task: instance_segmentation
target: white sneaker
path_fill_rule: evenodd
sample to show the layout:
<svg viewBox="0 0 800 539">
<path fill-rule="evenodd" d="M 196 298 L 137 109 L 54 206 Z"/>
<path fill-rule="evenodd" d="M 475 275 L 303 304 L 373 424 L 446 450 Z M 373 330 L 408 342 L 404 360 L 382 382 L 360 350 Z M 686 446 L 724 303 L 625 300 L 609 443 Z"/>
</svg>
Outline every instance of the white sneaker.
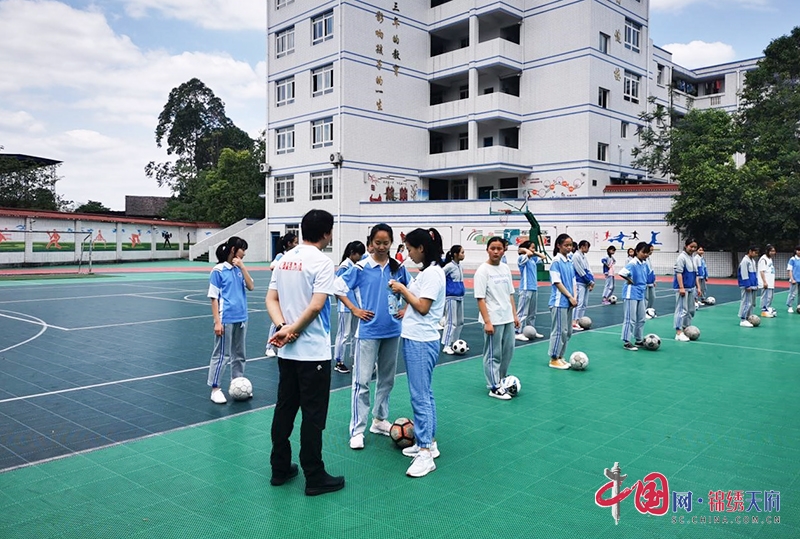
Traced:
<svg viewBox="0 0 800 539">
<path fill-rule="evenodd" d="M 388 436 L 390 435 L 390 431 L 392 424 L 386 420 L 373 419 L 373 423 L 368 430 L 372 433 Z"/>
<path fill-rule="evenodd" d="M 430 451 L 420 451 L 416 456 L 407 470 L 406 475 L 410 477 L 422 477 L 435 470 L 436 466 L 432 455 Z"/>
<path fill-rule="evenodd" d="M 573 332 L 583 331 L 584 329 L 578 325 L 576 324 L 572 326 Z"/>
<path fill-rule="evenodd" d="M 454 353 L 453 349 L 449 346 L 445 346 L 442 351 L 444 353 L 449 355 L 453 355 Z"/>
<path fill-rule="evenodd" d="M 793 314 L 794 312 L 794 310 L 790 307 L 789 307 L 787 312 L 790 314 Z"/>
<path fill-rule="evenodd" d="M 535 335 L 535 338 L 540 339 L 544 337 L 543 334 L 541 334 L 537 332 Z"/>
<path fill-rule="evenodd" d="M 509 400 L 513 397 L 502 388 L 498 388 L 496 389 L 491 389 L 489 392 L 489 396 L 495 398 L 502 400 Z"/>
<path fill-rule="evenodd" d="M 528 342 L 530 339 L 523 334 L 521 333 L 515 335 L 515 340 L 523 342 Z"/>
<path fill-rule="evenodd" d="M 444 330 L 444 326 L 441 324 L 437 324 L 437 330 L 441 331 Z"/>
<path fill-rule="evenodd" d="M 676 333 L 675 340 L 677 341 L 684 342 L 688 342 L 691 340 L 685 334 L 681 333 L 677 334 Z"/>
<path fill-rule="evenodd" d="M 364 448 L 364 434 L 357 434 L 351 438 L 349 442 L 350 448 L 356 450 L 360 450 Z"/>
<path fill-rule="evenodd" d="M 220 404 L 226 404 L 227 400 L 222 390 L 217 388 L 216 390 L 212 390 L 210 398 L 213 403 Z"/>
<path fill-rule="evenodd" d="M 420 452 L 420 448 L 416 443 L 412 446 L 402 450 L 403 455 L 409 457 L 415 457 Z M 436 458 L 440 457 L 440 452 L 438 449 L 438 445 L 436 441 L 433 441 L 430 448 L 431 457 Z"/>
<path fill-rule="evenodd" d="M 267 348 L 265 353 L 266 357 L 276 357 L 277 355 L 275 349 L 271 348 Z"/>
<path fill-rule="evenodd" d="M 749 321 L 745 319 L 740 321 L 740 327 L 747 327 L 752 328 L 753 326 L 753 324 L 749 322 Z"/>
</svg>

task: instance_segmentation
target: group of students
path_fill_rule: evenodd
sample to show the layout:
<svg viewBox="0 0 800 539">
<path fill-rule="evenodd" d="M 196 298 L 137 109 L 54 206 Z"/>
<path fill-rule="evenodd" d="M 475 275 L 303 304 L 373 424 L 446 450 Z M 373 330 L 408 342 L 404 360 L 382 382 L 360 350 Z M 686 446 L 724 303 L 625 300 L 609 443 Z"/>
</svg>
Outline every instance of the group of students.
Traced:
<svg viewBox="0 0 800 539">
<path fill-rule="evenodd" d="M 756 301 L 756 291 L 761 290 L 760 299 L 761 317 L 770 318 L 777 316 L 777 311 L 772 305 L 774 296 L 775 276 L 774 257 L 776 253 L 776 248 L 768 243 L 759 259 L 759 247 L 755 245 L 750 246 L 746 255 L 742 258 L 737 271 L 737 278 L 741 296 L 739 314 L 741 327 L 754 327 L 748 319 L 753 313 Z M 800 279 L 800 246 L 797 246 L 793 257 L 788 261 L 787 270 L 790 285 L 790 289 L 786 305 L 789 314 L 797 312 L 798 283 Z"/>
</svg>

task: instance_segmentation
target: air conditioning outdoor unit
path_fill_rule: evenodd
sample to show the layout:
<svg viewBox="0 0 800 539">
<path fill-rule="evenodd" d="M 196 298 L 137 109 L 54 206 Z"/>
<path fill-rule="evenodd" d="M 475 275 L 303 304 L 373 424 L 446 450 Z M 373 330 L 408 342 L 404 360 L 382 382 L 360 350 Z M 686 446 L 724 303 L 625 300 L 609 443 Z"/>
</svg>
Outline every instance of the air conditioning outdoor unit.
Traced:
<svg viewBox="0 0 800 539">
<path fill-rule="evenodd" d="M 342 154 L 338 152 L 337 152 L 330 154 L 329 161 L 330 159 L 331 164 L 338 166 L 342 164 L 343 160 Z"/>
<path fill-rule="evenodd" d="M 270 164 L 266 163 L 260 163 L 259 168 L 260 173 L 264 174 L 268 174 L 271 170 Z"/>
</svg>

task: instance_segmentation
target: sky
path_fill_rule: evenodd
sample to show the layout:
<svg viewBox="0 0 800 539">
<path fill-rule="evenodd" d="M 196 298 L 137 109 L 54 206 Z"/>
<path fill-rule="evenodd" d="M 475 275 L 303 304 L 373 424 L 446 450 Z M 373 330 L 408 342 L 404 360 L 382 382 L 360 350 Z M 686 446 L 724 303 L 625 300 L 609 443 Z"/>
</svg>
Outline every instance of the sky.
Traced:
<svg viewBox="0 0 800 539">
<path fill-rule="evenodd" d="M 264 127 L 266 115 L 265 62 L 267 0 L 0 0 L 0 145 L 3 152 L 26 154 L 62 160 L 56 192 L 77 204 L 96 200 L 115 210 L 124 210 L 124 195 L 171 195 L 143 173 L 147 162 L 168 160 L 165 149 L 156 147 L 154 131 L 170 90 L 196 76 L 225 102 L 227 115 L 255 139 Z M 653 43 L 672 52 L 674 61 L 689 68 L 760 56 L 771 40 L 789 33 L 800 21 L 799 0 L 650 0 L 650 26 Z"/>
</svg>

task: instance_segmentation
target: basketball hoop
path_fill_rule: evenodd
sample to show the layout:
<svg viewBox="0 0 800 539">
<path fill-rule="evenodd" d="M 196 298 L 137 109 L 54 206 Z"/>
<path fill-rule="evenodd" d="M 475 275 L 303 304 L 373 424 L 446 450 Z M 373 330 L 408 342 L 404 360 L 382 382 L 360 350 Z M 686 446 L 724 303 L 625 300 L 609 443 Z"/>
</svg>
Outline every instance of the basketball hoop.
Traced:
<svg viewBox="0 0 800 539">
<path fill-rule="evenodd" d="M 501 214 L 499 218 L 501 226 L 502 225 L 506 225 L 508 221 L 511 210 L 507 209 L 502 209 L 497 211 Z"/>
</svg>

